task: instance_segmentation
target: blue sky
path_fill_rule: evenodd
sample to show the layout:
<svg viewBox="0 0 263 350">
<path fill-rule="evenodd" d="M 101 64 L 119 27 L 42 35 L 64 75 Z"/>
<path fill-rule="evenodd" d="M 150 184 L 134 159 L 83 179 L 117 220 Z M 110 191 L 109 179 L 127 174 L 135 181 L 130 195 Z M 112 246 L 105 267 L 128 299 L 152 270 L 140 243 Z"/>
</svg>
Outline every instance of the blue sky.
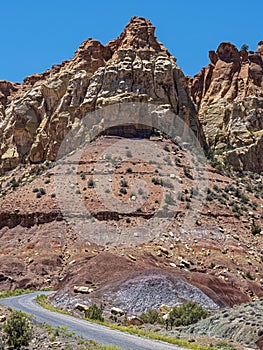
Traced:
<svg viewBox="0 0 263 350">
<path fill-rule="evenodd" d="M 149 18 L 156 27 L 156 34 L 159 39 L 177 59 L 178 64 L 186 75 L 193 75 L 209 63 L 208 56 L 208 50 L 215 50 L 221 41 L 229 41 L 233 43 L 239 48 L 245 43 L 249 45 L 249 49 L 256 50 L 257 44 L 263 37 L 262 23 L 263 5 L 262 0 L 247 1 L 243 0 L 200 1 L 154 0 L 113 1 L 95 0 L 91 1 L 79 0 L 8 0 L 1 2 L 1 43 L 0 66 L 0 79 L 6 79 L 12 81 L 22 81 L 24 77 L 35 73 L 39 73 L 62 61 L 71 57 L 82 41 L 90 37 L 100 40 L 104 44 L 119 35 L 131 17 L 137 15 Z"/>
</svg>

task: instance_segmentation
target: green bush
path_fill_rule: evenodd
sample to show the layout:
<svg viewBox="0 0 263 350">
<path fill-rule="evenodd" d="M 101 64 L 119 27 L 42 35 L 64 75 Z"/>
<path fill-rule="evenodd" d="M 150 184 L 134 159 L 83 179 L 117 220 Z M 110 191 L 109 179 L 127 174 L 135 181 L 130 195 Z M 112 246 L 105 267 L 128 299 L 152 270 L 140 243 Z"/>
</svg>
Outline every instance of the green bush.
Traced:
<svg viewBox="0 0 263 350">
<path fill-rule="evenodd" d="M 206 318 L 208 316 L 208 312 L 205 310 L 199 305 L 192 301 L 188 301 L 180 306 L 176 307 L 173 308 L 170 313 L 170 318 L 172 318 L 174 322 L 172 323 L 176 326 L 186 326 L 197 322 L 202 319 Z"/>
<path fill-rule="evenodd" d="M 251 231 L 252 234 L 255 235 L 260 233 L 261 231 L 261 227 L 256 225 L 257 226 L 252 226 Z"/>
<path fill-rule="evenodd" d="M 148 323 L 152 324 L 156 323 L 160 321 L 160 317 L 158 311 L 153 309 L 150 309 L 140 315 L 140 318 L 144 323 Z"/>
<path fill-rule="evenodd" d="M 85 312 L 85 317 L 93 320 L 104 321 L 104 318 L 102 316 L 102 311 L 96 304 L 92 304 Z"/>
<path fill-rule="evenodd" d="M 127 195 L 127 191 L 125 187 L 121 187 L 119 190 L 120 193 L 125 195 L 126 193 Z"/>
<path fill-rule="evenodd" d="M 7 322 L 4 326 L 4 332 L 6 333 L 7 337 L 7 345 L 14 348 L 15 349 L 19 350 L 23 348 L 24 346 L 28 346 L 32 336 L 32 330 L 30 322 L 28 317 L 23 313 L 19 311 L 12 311 L 11 315 Z"/>
<path fill-rule="evenodd" d="M 128 187 L 128 183 L 127 180 L 123 179 L 121 179 L 120 183 L 122 187 Z"/>
<path fill-rule="evenodd" d="M 88 188 L 94 188 L 95 187 L 95 183 L 93 179 L 89 179 L 88 182 Z"/>
</svg>

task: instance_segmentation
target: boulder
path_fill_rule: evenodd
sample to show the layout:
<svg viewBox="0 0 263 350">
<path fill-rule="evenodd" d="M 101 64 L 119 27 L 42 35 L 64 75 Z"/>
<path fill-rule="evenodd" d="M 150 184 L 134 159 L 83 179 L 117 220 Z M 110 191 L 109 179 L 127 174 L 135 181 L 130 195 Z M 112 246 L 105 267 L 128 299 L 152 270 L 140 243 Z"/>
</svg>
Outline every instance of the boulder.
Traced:
<svg viewBox="0 0 263 350">
<path fill-rule="evenodd" d="M 173 306 L 169 306 L 169 305 L 162 304 L 159 308 L 160 314 L 163 315 L 169 314 L 169 313 L 173 308 Z"/>
<path fill-rule="evenodd" d="M 123 316 L 125 313 L 122 309 L 114 307 L 112 307 L 111 310 L 110 310 L 113 315 L 118 316 Z"/>
<path fill-rule="evenodd" d="M 7 321 L 6 320 L 6 316 L 4 315 L 0 315 L 0 323 Z"/>
<path fill-rule="evenodd" d="M 88 310 L 89 306 L 88 306 L 84 304 L 77 303 L 74 307 L 74 309 L 76 309 L 82 312 L 86 312 L 84 311 Z"/>
<path fill-rule="evenodd" d="M 88 294 L 93 292 L 93 289 L 85 286 L 74 286 L 74 292 L 77 293 Z"/>
<path fill-rule="evenodd" d="M 139 318 L 136 316 L 130 316 L 132 317 L 128 317 L 127 320 L 127 326 L 138 326 L 143 325 L 144 322 Z"/>
</svg>

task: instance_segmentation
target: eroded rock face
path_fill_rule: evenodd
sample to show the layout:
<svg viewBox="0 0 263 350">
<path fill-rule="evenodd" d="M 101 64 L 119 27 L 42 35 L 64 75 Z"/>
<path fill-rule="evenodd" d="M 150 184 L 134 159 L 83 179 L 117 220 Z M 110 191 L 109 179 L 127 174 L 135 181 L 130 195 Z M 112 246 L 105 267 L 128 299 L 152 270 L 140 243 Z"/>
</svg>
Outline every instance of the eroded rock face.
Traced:
<svg viewBox="0 0 263 350">
<path fill-rule="evenodd" d="M 204 131 L 209 146 L 219 154 L 225 161 L 236 169 L 247 170 L 263 172 L 263 160 L 262 156 L 263 148 L 263 63 L 263 47 L 262 42 L 259 42 L 257 52 L 253 52 L 239 51 L 233 44 L 225 42 L 220 44 L 216 52 L 212 51 L 209 52 L 210 64 L 201 70 L 193 79 L 190 83 L 191 94 L 199 110 L 198 115 Z"/>
<path fill-rule="evenodd" d="M 164 105 L 181 117 L 194 131 L 203 145 L 204 141 L 202 130 L 196 117 L 196 111 L 188 92 L 187 80 L 176 64 L 176 60 L 154 36 L 155 27 L 148 20 L 135 16 L 126 27 L 121 35 L 116 39 L 104 46 L 98 41 L 89 39 L 81 44 L 73 59 L 64 62 L 41 74 L 36 74 L 25 79 L 22 85 L 4 109 L 0 129 L 1 140 L 0 153 L 1 158 L 0 172 L 13 168 L 23 161 L 38 162 L 55 159 L 61 142 L 70 129 L 76 127 L 87 113 L 103 106 L 134 101 Z"/>
</svg>

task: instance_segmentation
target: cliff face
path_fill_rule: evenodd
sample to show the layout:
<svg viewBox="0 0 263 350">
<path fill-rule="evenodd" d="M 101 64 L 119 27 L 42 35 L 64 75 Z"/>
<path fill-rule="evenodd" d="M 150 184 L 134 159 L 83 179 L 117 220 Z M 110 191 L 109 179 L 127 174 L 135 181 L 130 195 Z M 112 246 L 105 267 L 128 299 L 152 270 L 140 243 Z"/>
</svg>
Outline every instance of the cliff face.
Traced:
<svg viewBox="0 0 263 350">
<path fill-rule="evenodd" d="M 230 43 L 221 43 L 216 51 L 209 51 L 210 64 L 201 70 L 190 82 L 191 95 L 199 110 L 198 115 L 203 127 L 208 144 L 227 163 L 231 165 L 236 169 L 247 170 L 262 172 L 263 168 L 263 92 L 263 41 L 258 43 L 257 52 L 238 51 L 236 47 Z"/>
<path fill-rule="evenodd" d="M 13 168 L 23 161 L 38 162 L 55 159 L 60 144 L 67 132 L 78 123 L 83 116 L 101 106 L 128 101 L 149 102 L 167 106 L 184 120 L 198 135 L 199 140 L 203 143 L 203 137 L 202 130 L 196 117 L 196 111 L 188 92 L 187 82 L 183 74 L 176 64 L 176 60 L 154 36 L 155 29 L 149 21 L 135 16 L 117 39 L 111 41 L 105 46 L 95 40 L 89 39 L 81 44 L 73 59 L 64 62 L 41 74 L 36 74 L 25 79 L 22 85 L 12 90 L 12 94 L 3 92 L 4 96 L 9 95 L 1 109 L 0 130 L 1 141 L 0 152 L 1 159 L 0 172 Z M 0 91 L 6 90 L 0 86 Z"/>
</svg>

